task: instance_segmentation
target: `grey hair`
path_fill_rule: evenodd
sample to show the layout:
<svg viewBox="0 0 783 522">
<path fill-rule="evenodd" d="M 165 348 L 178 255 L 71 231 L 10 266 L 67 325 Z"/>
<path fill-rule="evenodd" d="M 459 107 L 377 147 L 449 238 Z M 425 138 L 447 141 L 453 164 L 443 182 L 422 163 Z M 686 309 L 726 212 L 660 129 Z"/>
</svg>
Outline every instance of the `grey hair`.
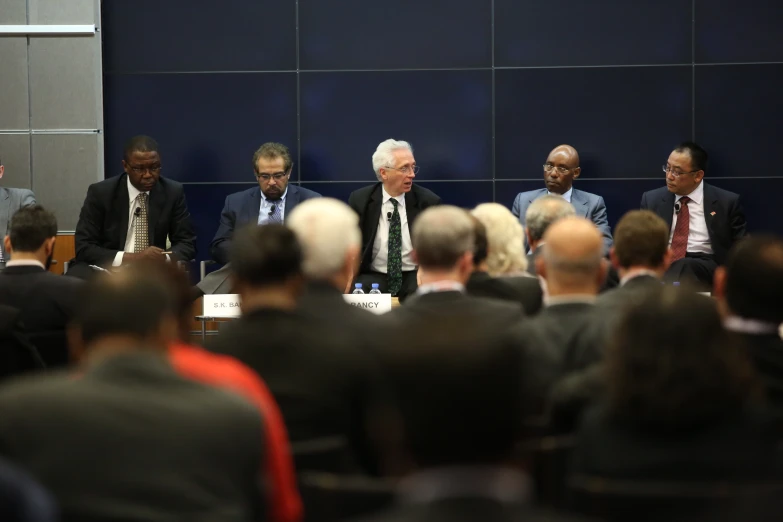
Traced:
<svg viewBox="0 0 783 522">
<path fill-rule="evenodd" d="M 560 196 L 546 195 L 532 202 L 525 213 L 525 225 L 531 241 L 538 241 L 542 239 L 548 227 L 558 220 L 562 218 L 576 215 L 575 207 Z"/>
<path fill-rule="evenodd" d="M 380 173 L 380 169 L 386 167 L 393 167 L 394 159 L 393 151 L 397 150 L 408 149 L 412 154 L 413 150 L 412 147 L 407 141 L 400 141 L 393 139 L 387 139 L 379 144 L 375 152 L 372 157 L 373 168 L 376 174 L 378 181 L 382 181 Z"/>
<path fill-rule="evenodd" d="M 361 245 L 361 234 L 358 215 L 346 204 L 338 200 L 330 198 L 312 198 L 296 206 L 286 218 L 286 225 L 295 233 L 303 251 L 303 272 L 308 278 L 320 280 L 329 278 L 343 269 L 348 250 Z"/>
<path fill-rule="evenodd" d="M 440 269 L 448 269 L 453 268 L 465 253 L 473 254 L 475 246 L 475 226 L 470 214 L 466 211 L 457 207 L 448 205 L 438 205 L 427 209 L 418 217 L 413 227 L 412 242 L 419 263 L 423 268 Z"/>
<path fill-rule="evenodd" d="M 497 203 L 485 203 L 477 206 L 471 213 L 485 226 L 488 246 L 487 259 L 488 273 L 493 276 L 523 272 L 527 269 L 527 259 L 523 252 L 524 238 L 523 230 L 518 220 L 505 206 Z"/>
</svg>

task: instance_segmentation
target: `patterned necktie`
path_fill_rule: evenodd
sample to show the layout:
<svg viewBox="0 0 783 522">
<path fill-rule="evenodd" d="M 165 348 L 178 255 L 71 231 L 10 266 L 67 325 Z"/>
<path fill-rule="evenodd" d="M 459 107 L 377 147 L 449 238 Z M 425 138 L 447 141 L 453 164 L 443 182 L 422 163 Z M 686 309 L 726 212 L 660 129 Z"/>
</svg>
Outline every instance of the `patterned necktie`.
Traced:
<svg viewBox="0 0 783 522">
<path fill-rule="evenodd" d="M 691 201 L 689 197 L 685 196 L 679 200 L 680 208 L 671 243 L 671 248 L 673 256 L 672 261 L 675 261 L 684 258 L 686 254 L 689 231 L 689 213 L 688 202 Z"/>
<path fill-rule="evenodd" d="M 280 198 L 274 199 L 268 198 L 267 202 L 272 204 L 272 205 L 269 211 L 267 223 L 270 224 L 283 224 L 282 213 L 282 199 Z"/>
<path fill-rule="evenodd" d="M 148 213 L 147 201 L 148 197 L 148 193 L 140 193 L 136 199 L 138 207 L 140 210 L 138 215 L 134 216 L 134 252 L 137 253 L 141 252 L 149 247 Z"/>
<path fill-rule="evenodd" d="M 387 274 L 389 291 L 394 296 L 398 295 L 402 285 L 402 253 L 401 255 L 402 244 L 401 221 L 398 209 L 399 202 L 392 198 L 390 201 L 394 208 L 389 224 L 388 250 L 387 265 Z"/>
</svg>

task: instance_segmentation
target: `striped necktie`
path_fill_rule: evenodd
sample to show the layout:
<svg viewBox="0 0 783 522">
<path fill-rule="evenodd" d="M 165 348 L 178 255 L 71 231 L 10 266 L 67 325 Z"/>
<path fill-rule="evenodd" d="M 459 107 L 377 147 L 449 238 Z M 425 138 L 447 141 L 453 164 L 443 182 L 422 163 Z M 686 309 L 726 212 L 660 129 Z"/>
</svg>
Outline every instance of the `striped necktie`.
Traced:
<svg viewBox="0 0 783 522">
<path fill-rule="evenodd" d="M 267 224 L 283 224 L 282 213 L 282 198 L 272 199 L 268 197 L 267 202 L 272 204 L 269 210 Z"/>
</svg>

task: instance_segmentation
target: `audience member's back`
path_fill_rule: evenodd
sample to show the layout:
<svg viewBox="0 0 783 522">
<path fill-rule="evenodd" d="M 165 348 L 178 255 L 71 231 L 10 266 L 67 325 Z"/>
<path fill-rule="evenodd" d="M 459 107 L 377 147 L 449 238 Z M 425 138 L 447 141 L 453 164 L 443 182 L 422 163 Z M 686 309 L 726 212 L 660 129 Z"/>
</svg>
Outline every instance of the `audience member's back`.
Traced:
<svg viewBox="0 0 783 522">
<path fill-rule="evenodd" d="M 590 475 L 639 480 L 693 480 L 712 481 L 777 477 L 778 471 L 777 439 L 772 436 L 770 417 L 754 399 L 757 383 L 748 362 L 734 340 L 723 329 L 714 304 L 698 295 L 670 288 L 663 288 L 651 293 L 625 316 L 607 356 L 607 401 L 586 413 L 580 430 L 573 471 Z"/>
<path fill-rule="evenodd" d="M 349 440 L 353 449 L 365 459 L 366 446 L 365 433 L 367 409 L 377 395 L 373 391 L 378 384 L 370 358 L 358 344 L 353 333 L 299 313 L 296 309 L 298 296 L 304 283 L 301 272 L 302 254 L 294 233 L 283 226 L 267 225 L 238 231 L 238 239 L 233 242 L 231 264 L 242 301 L 243 317 L 228 326 L 207 345 L 210 350 L 235 357 L 256 371 L 264 380 L 280 406 L 292 443 L 332 436 L 341 436 Z"/>
<path fill-rule="evenodd" d="M 123 273 L 91 282 L 77 320 L 81 330 L 71 338 L 77 353 L 86 347 L 83 371 L 78 375 L 41 375 L 7 385 L 0 394 L 0 449 L 5 457 L 23 467 L 53 493 L 62 509 L 63 519 L 84 522 L 111 520 L 182 520 L 245 521 L 261 514 L 259 477 L 261 456 L 262 424 L 257 410 L 237 396 L 180 378 L 168 362 L 165 349 L 176 329 L 174 300 L 161 277 L 130 268 Z"/>
</svg>

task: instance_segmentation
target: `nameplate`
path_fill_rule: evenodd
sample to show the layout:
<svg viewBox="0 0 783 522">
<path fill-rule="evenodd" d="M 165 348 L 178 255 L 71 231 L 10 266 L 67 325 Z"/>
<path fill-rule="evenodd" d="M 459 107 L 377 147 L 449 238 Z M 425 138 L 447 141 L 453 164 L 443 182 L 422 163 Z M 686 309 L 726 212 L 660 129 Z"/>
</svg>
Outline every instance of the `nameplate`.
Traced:
<svg viewBox="0 0 783 522">
<path fill-rule="evenodd" d="M 346 302 L 353 306 L 367 310 L 376 314 L 383 314 L 392 310 L 392 299 L 391 294 L 344 294 L 343 296 Z"/>
<path fill-rule="evenodd" d="M 203 300 L 203 315 L 207 317 L 220 318 L 235 318 L 241 316 L 240 299 L 239 294 L 214 294 L 210 295 L 204 295 Z"/>
</svg>

